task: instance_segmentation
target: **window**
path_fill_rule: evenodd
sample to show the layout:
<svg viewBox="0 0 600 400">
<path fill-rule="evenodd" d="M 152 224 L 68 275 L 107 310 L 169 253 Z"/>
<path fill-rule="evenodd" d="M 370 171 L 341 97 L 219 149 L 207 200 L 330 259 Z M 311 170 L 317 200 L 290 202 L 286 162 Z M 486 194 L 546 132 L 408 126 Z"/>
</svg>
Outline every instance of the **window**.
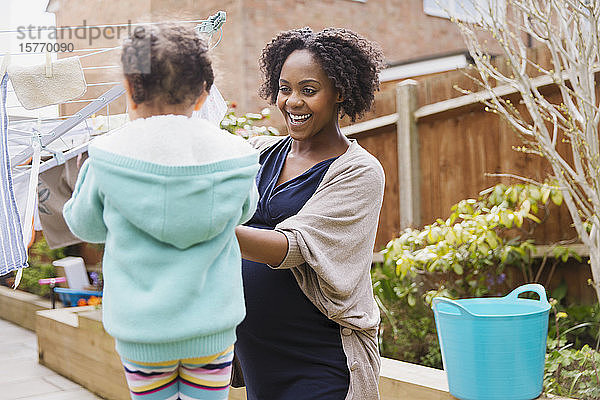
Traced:
<svg viewBox="0 0 600 400">
<path fill-rule="evenodd" d="M 495 10 L 495 14 L 503 17 L 506 9 L 505 0 L 423 0 L 423 4 L 424 12 L 429 15 L 445 18 L 455 18 L 467 22 L 476 22 L 489 17 L 490 9 Z"/>
</svg>

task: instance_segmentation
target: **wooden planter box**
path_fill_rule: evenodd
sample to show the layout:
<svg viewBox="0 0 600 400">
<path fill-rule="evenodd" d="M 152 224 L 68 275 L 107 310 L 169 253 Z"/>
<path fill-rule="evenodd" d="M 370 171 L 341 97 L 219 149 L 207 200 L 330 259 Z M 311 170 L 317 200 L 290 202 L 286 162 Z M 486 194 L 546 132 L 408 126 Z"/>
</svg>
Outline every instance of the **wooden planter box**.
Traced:
<svg viewBox="0 0 600 400">
<path fill-rule="evenodd" d="M 114 348 L 114 340 L 104 331 L 101 320 L 101 311 L 92 306 L 54 309 L 50 309 L 50 302 L 31 294 L 0 287 L 0 318 L 5 319 L 29 329 L 34 325 L 38 338 L 39 362 L 49 368 L 108 400 L 126 400 L 130 399 L 120 359 Z M 398 400 L 402 399 L 421 400 L 457 400 L 449 394 L 444 371 L 390 359 L 383 358 L 380 382 L 381 396 L 382 400 Z M 229 400 L 246 400 L 245 389 L 231 389 Z M 553 397 L 552 400 L 569 400 L 563 398 Z"/>
<path fill-rule="evenodd" d="M 101 310 L 90 306 L 38 311 L 36 330 L 38 338 L 39 360 L 42 364 L 104 398 L 112 400 L 129 400 L 130 398 L 120 359 L 114 348 L 114 339 L 107 334 L 102 325 Z M 244 389 L 231 389 L 229 400 L 242 400 L 246 398 Z"/>
<path fill-rule="evenodd" d="M 9 321 L 32 331 L 35 331 L 35 325 L 36 311 L 50 309 L 52 305 L 50 301 L 39 296 L 19 290 L 14 290 L 4 286 L 0 286 L 0 318 Z"/>
<path fill-rule="evenodd" d="M 37 311 L 36 326 L 36 331 L 38 339 L 39 362 L 49 368 L 104 398 L 118 400 L 130 400 L 129 392 L 124 375 L 122 365 L 114 347 L 114 340 L 104 331 L 101 320 L 101 310 L 97 310 L 92 306 L 85 306 L 41 311 Z"/>
<path fill-rule="evenodd" d="M 128 400 L 129 396 L 119 357 L 114 349 L 114 341 L 103 329 L 101 321 L 101 311 L 89 306 L 37 312 L 37 329 L 40 353 L 40 362 L 52 369 L 103 397 L 113 400 Z M 421 400 L 457 400 L 449 394 L 445 371 L 399 361 L 383 358 L 380 385 L 382 400 L 398 400 L 402 399 Z M 246 400 L 245 391 L 241 389 L 231 389 L 229 400 Z"/>
</svg>

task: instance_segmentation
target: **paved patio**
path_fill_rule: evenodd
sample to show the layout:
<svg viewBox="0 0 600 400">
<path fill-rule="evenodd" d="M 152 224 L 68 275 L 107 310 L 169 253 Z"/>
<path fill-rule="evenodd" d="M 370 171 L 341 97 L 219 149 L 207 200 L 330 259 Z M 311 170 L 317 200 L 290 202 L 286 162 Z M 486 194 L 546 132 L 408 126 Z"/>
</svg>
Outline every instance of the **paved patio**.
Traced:
<svg viewBox="0 0 600 400">
<path fill-rule="evenodd" d="M 37 340 L 35 333 L 20 327 L 4 320 L 0 319 L 0 388 L 0 400 L 97 400 L 101 399 L 79 385 L 59 375 L 38 363 Z"/>
</svg>

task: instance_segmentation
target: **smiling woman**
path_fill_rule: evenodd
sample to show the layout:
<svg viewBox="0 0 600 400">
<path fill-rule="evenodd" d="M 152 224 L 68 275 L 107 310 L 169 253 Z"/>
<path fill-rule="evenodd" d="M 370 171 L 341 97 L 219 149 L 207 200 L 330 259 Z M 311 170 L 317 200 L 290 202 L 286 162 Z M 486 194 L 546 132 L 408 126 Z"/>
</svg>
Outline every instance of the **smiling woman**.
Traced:
<svg viewBox="0 0 600 400">
<path fill-rule="evenodd" d="M 354 141 L 346 138 L 339 129 L 339 115 L 346 114 L 353 120 L 369 109 L 379 85 L 378 74 L 384 59 L 379 47 L 349 30 L 331 28 L 318 32 L 304 28 L 281 33 L 262 51 L 261 66 L 265 79 L 260 94 L 279 108 L 285 119 L 289 136 L 283 137 L 256 137 L 253 144 L 261 151 L 257 184 L 260 196 L 256 213 L 247 224 L 236 229 L 243 258 L 242 268 L 247 315 L 237 331 L 236 353 L 238 362 L 233 385 L 246 385 L 248 399 L 291 400 L 374 400 L 380 398 L 377 387 L 380 362 L 376 338 L 379 315 L 373 296 L 369 274 L 378 218 L 383 196 L 384 176 L 379 162 Z"/>
<path fill-rule="evenodd" d="M 295 50 L 287 59 L 282 68 L 279 81 L 280 85 L 277 100 L 277 105 L 285 118 L 289 135 L 300 142 L 325 130 L 335 131 L 339 104 L 342 100 L 341 94 L 334 86 L 332 81 L 321 67 L 318 62 L 309 50 Z"/>
</svg>

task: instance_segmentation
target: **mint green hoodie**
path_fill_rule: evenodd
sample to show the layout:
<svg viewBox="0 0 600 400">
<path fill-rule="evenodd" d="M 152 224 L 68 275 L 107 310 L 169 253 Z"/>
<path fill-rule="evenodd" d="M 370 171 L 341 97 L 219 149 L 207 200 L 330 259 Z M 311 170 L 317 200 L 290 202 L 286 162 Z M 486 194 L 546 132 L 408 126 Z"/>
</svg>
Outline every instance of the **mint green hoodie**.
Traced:
<svg viewBox="0 0 600 400">
<path fill-rule="evenodd" d="M 214 354 L 225 349 L 235 341 L 235 328 L 243 319 L 245 314 L 241 273 L 241 256 L 234 229 L 253 215 L 258 197 L 254 181 L 258 168 L 258 154 L 243 140 L 217 128 L 203 120 L 170 115 L 136 120 L 110 136 L 97 139 L 89 146 L 89 158 L 82 166 L 72 198 L 64 206 L 64 216 L 71 231 L 82 240 L 95 243 L 105 242 L 103 269 L 104 282 L 103 321 L 105 328 L 116 340 L 117 350 L 123 358 L 145 362 L 165 361 Z"/>
</svg>

